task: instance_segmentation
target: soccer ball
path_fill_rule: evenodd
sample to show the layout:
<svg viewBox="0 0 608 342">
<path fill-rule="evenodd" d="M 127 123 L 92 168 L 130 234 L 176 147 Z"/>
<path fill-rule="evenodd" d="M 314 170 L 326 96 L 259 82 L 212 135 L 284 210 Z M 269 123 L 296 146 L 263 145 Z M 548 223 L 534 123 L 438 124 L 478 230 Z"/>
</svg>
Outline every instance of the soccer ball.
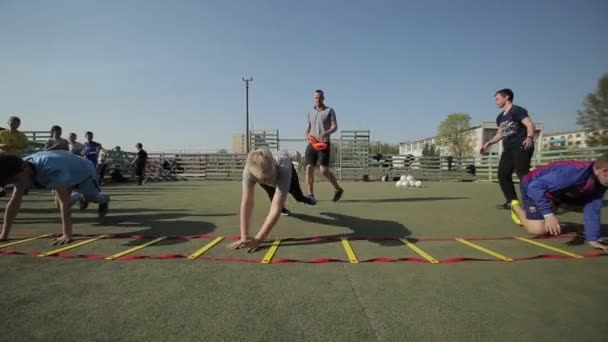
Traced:
<svg viewBox="0 0 608 342">
<path fill-rule="evenodd" d="M 416 182 L 412 180 L 413 181 L 409 181 L 408 183 L 408 186 L 413 187 L 415 187 L 416 183 Z"/>
<path fill-rule="evenodd" d="M 407 181 L 409 182 L 414 181 L 414 177 L 410 175 L 409 174 L 406 178 Z"/>
<path fill-rule="evenodd" d="M 405 181 L 407 177 L 404 175 L 403 174 L 400 178 L 400 181 Z"/>
<path fill-rule="evenodd" d="M 401 181 L 397 181 L 395 184 L 395 187 L 401 187 L 402 186 L 402 182 Z"/>
<path fill-rule="evenodd" d="M 420 181 L 416 181 L 415 183 L 415 187 L 419 187 L 418 188 L 422 186 L 422 182 Z"/>
</svg>

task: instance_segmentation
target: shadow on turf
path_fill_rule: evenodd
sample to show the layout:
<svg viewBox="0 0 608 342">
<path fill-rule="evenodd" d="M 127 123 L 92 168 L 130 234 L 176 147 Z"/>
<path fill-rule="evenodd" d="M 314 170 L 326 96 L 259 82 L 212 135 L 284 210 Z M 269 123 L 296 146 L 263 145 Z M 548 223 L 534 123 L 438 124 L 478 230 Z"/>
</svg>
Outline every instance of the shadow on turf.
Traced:
<svg viewBox="0 0 608 342">
<path fill-rule="evenodd" d="M 220 213 L 188 215 L 186 211 L 180 209 L 159 211 L 150 209 L 118 209 L 111 211 L 111 215 L 101 220 L 96 217 L 76 217 L 72 219 L 76 226 L 84 224 L 95 226 L 125 228 L 133 228 L 138 230 L 131 231 L 131 230 L 120 231 L 121 234 L 152 236 L 158 237 L 163 236 L 200 235 L 210 234 L 217 228 L 214 223 L 199 220 L 200 217 L 219 217 L 234 216 L 237 214 L 231 213 Z M 45 219 L 38 220 L 34 219 L 22 220 L 18 220 L 19 223 L 43 224 L 48 223 L 59 224 L 59 218 Z M 166 239 L 154 245 L 159 246 L 176 244 L 188 241 L 186 240 Z M 123 246 L 139 245 L 141 242 L 134 240 L 129 240 Z M 90 233 L 87 229 L 79 229 L 77 227 L 74 232 L 83 234 Z M 116 215 L 115 212 L 124 213 Z M 143 214 L 140 212 L 148 212 Z"/>
<path fill-rule="evenodd" d="M 458 200 L 469 199 L 469 197 L 414 197 L 410 198 L 397 198 L 375 199 L 362 199 L 346 200 L 342 200 L 339 202 L 350 203 L 389 203 L 412 202 L 418 202 L 433 201 L 454 200 Z"/>
<path fill-rule="evenodd" d="M 576 223 L 562 222 L 562 233 L 566 234 L 567 233 L 580 233 L 571 239 L 563 243 L 571 246 L 583 245 L 585 243 L 584 228 L 584 224 Z M 601 237 L 608 237 L 608 224 L 601 224 Z"/>
<path fill-rule="evenodd" d="M 324 212 L 319 216 L 313 216 L 305 214 L 294 213 L 290 217 L 310 223 L 346 228 L 352 232 L 347 233 L 322 236 L 320 237 L 327 239 L 352 238 L 359 237 L 369 238 L 380 237 L 388 237 L 396 239 L 405 239 L 411 235 L 411 231 L 400 223 L 394 221 L 369 219 L 340 214 Z M 305 241 L 303 242 L 286 242 L 280 246 L 292 246 L 318 244 L 332 242 L 330 241 Z M 402 246 L 403 242 L 394 240 L 378 241 L 371 241 L 385 246 Z"/>
</svg>

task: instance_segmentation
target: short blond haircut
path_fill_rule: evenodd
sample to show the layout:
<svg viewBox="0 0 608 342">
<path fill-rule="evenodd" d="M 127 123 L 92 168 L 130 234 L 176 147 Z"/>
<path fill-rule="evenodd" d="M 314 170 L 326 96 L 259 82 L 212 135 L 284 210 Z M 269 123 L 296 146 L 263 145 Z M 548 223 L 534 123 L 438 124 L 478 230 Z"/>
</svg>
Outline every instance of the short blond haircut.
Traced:
<svg viewBox="0 0 608 342">
<path fill-rule="evenodd" d="M 265 149 L 259 149 L 250 152 L 247 158 L 246 166 L 252 176 L 256 179 L 261 183 L 275 183 L 277 175 L 276 162 L 273 155 L 269 150 Z"/>
</svg>

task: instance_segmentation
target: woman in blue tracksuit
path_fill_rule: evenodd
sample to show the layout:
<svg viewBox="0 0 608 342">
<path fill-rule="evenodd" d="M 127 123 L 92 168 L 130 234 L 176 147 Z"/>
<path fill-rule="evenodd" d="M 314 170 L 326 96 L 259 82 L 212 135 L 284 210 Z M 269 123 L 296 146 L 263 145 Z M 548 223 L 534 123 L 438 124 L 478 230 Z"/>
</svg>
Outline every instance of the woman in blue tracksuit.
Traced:
<svg viewBox="0 0 608 342">
<path fill-rule="evenodd" d="M 569 161 L 558 161 L 536 169 L 532 171 L 522 179 L 521 186 L 523 205 L 516 200 L 512 201 L 512 217 L 515 223 L 522 225 L 530 234 L 541 235 L 549 233 L 556 236 L 561 233 L 560 223 L 554 214 L 554 207 L 570 207 L 583 208 L 585 239 L 591 247 L 601 249 L 608 252 L 608 247 L 600 242 L 601 228 L 600 219 L 604 196 L 608 182 L 608 156 L 604 156 L 593 162 Z"/>
</svg>

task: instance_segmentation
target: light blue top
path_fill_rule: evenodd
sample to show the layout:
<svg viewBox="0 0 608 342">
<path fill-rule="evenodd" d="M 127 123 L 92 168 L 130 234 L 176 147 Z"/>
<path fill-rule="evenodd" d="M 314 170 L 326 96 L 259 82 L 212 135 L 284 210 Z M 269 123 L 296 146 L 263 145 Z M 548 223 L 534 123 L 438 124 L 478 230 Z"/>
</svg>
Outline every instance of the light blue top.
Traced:
<svg viewBox="0 0 608 342">
<path fill-rule="evenodd" d="M 45 151 L 33 154 L 24 158 L 25 161 L 31 163 L 35 169 L 34 182 L 47 188 L 73 187 L 81 183 L 90 178 L 96 178 L 96 170 L 94 166 L 91 162 L 68 151 Z"/>
</svg>

